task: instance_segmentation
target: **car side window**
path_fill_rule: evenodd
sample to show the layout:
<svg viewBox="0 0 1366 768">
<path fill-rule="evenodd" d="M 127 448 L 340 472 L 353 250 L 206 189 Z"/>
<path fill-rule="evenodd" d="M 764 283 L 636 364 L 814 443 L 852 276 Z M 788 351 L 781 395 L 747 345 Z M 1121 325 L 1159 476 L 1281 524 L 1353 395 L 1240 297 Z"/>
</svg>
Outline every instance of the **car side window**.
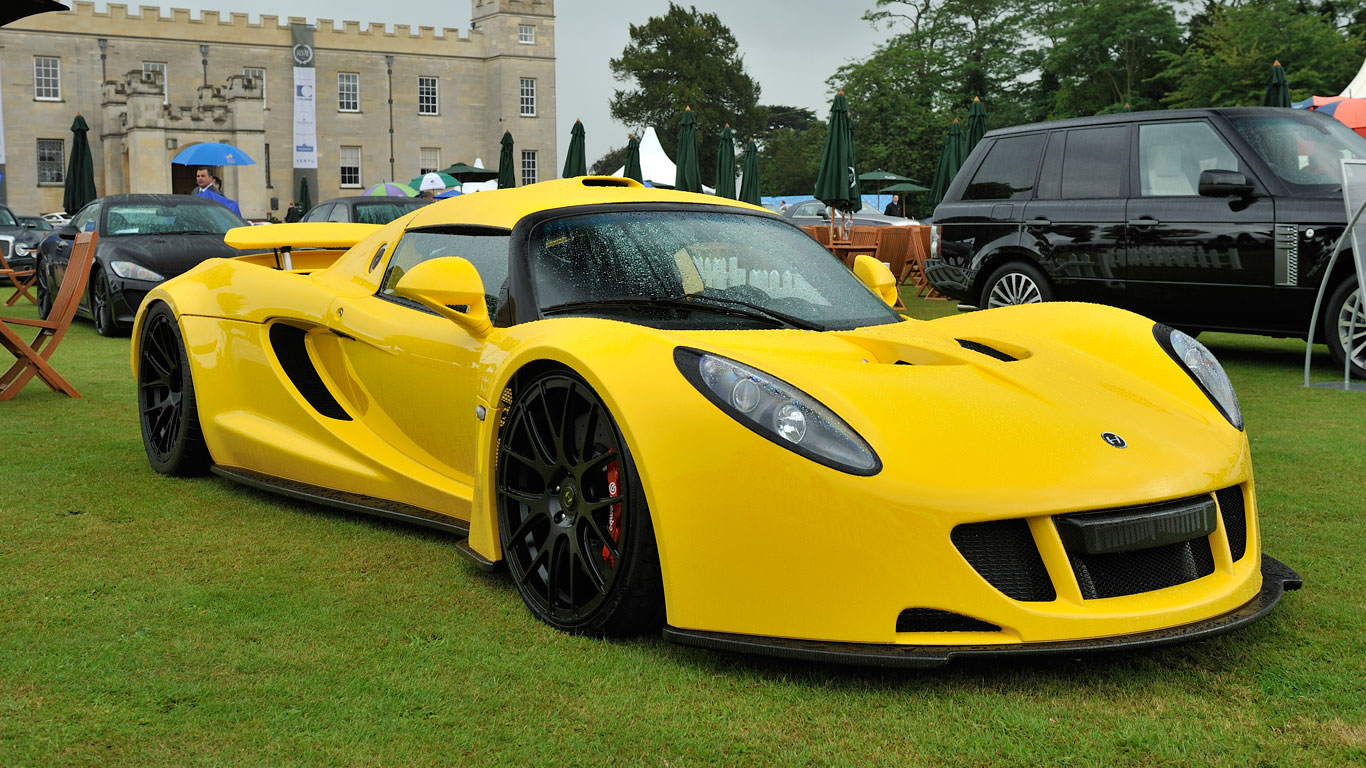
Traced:
<svg viewBox="0 0 1366 768">
<path fill-rule="evenodd" d="M 321 205 L 314 208 L 307 212 L 300 220 L 302 222 L 312 222 L 327 221 L 332 209 L 335 207 L 332 203 L 328 205 Z"/>
<path fill-rule="evenodd" d="M 1142 196 L 1197 196 L 1200 173 L 1205 170 L 1222 170 L 1246 172 L 1236 155 L 1208 123 L 1200 121 L 1145 124 L 1139 126 L 1139 163 L 1140 191 Z"/>
<path fill-rule="evenodd" d="M 1129 155 L 1127 142 L 1128 125 L 1067 130 L 1063 159 L 1060 196 L 1064 199 L 1095 199 L 1125 197 L 1125 171 Z"/>
<path fill-rule="evenodd" d="M 510 234 L 508 230 L 492 228 L 462 227 L 450 230 L 406 232 L 395 248 L 380 288 L 380 294 L 405 303 L 404 299 L 395 295 L 395 288 L 405 272 L 425 260 L 450 256 L 458 256 L 471 262 L 481 276 L 491 317 L 495 314 L 508 272 Z"/>
<path fill-rule="evenodd" d="M 88 206 L 77 213 L 75 217 L 71 220 L 70 225 L 75 228 L 77 232 L 81 232 L 94 231 L 97 225 L 100 208 L 100 204 L 96 203 Z"/>
<path fill-rule="evenodd" d="M 345 204 L 335 204 L 327 221 L 334 222 L 346 223 L 350 221 L 349 210 Z"/>
<path fill-rule="evenodd" d="M 1046 137 L 1044 132 L 999 138 L 989 150 L 962 196 L 962 200 L 984 200 L 1027 199 L 1031 197 L 1035 178 Z"/>
<path fill-rule="evenodd" d="M 794 214 L 798 216 L 811 217 L 818 217 L 825 206 L 825 203 L 813 202 L 802 204 Z"/>
</svg>

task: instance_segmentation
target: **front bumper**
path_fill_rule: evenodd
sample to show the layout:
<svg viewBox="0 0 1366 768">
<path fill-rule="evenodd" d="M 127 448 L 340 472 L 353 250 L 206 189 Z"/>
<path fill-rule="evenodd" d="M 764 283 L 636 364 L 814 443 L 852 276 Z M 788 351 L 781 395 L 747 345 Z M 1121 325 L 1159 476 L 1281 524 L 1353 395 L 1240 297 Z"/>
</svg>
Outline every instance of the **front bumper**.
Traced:
<svg viewBox="0 0 1366 768">
<path fill-rule="evenodd" d="M 1285 565 L 1264 553 L 1261 561 L 1262 583 L 1260 592 L 1241 606 L 1221 615 L 1176 627 L 1118 636 L 1008 645 L 903 645 L 824 642 L 687 630 L 666 626 L 663 633 L 667 641 L 709 649 L 769 656 L 793 660 L 897 668 L 922 669 L 942 667 L 955 659 L 1062 655 L 1147 648 L 1213 637 L 1251 624 L 1269 613 L 1277 604 L 1286 590 L 1298 590 L 1302 585 L 1301 576 Z"/>
</svg>

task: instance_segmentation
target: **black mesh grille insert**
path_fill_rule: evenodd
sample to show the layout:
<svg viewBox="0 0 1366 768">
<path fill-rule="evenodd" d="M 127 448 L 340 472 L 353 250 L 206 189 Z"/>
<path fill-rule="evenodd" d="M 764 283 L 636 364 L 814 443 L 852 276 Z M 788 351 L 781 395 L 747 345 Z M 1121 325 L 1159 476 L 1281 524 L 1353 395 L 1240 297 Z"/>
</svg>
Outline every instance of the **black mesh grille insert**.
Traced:
<svg viewBox="0 0 1366 768">
<path fill-rule="evenodd" d="M 1069 557 L 1084 598 L 1093 599 L 1131 595 L 1175 586 L 1212 574 L 1214 570 L 1213 559 L 1207 536 L 1191 540 L 1137 551 L 1092 555 L 1072 553 Z"/>
<path fill-rule="evenodd" d="M 1233 486 L 1219 490 L 1215 494 L 1219 506 L 1230 547 L 1232 560 L 1236 562 L 1245 555 L 1247 530 L 1246 519 L 1246 511 L 1242 486 Z"/>
<path fill-rule="evenodd" d="M 980 523 L 963 524 L 955 527 L 950 535 L 954 545 L 974 569 L 995 588 L 1015 600 L 1033 602 L 1047 602 L 1056 599 L 1056 594 L 1026 521 L 1022 519 L 1015 519 Z"/>
<path fill-rule="evenodd" d="M 321 415 L 338 420 L 352 420 L 326 387 L 309 357 L 305 343 L 306 331 L 283 323 L 275 323 L 270 330 L 270 340 L 276 356 L 290 380 L 309 404 Z"/>
<path fill-rule="evenodd" d="M 964 348 L 970 350 L 975 351 L 1001 361 L 1008 362 L 1018 361 L 1018 358 L 1002 351 L 978 342 L 964 339 L 955 339 Z"/>
<path fill-rule="evenodd" d="M 1000 632 L 1000 626 L 964 615 L 936 609 L 922 608 L 912 608 L 901 611 L 896 622 L 896 632 Z"/>
</svg>

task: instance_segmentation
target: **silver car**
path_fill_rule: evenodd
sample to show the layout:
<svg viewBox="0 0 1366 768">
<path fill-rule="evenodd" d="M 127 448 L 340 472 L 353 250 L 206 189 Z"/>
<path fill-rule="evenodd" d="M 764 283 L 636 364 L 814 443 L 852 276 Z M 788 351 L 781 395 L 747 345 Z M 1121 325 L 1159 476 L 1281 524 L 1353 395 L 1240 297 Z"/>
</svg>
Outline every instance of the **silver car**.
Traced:
<svg viewBox="0 0 1366 768">
<path fill-rule="evenodd" d="M 825 225 L 829 223 L 829 208 L 819 200 L 810 200 L 788 206 L 783 215 L 799 226 Z M 853 226 L 894 226 L 914 225 L 920 223 L 914 219 L 886 215 L 871 205 L 865 202 L 860 210 L 854 213 Z"/>
</svg>

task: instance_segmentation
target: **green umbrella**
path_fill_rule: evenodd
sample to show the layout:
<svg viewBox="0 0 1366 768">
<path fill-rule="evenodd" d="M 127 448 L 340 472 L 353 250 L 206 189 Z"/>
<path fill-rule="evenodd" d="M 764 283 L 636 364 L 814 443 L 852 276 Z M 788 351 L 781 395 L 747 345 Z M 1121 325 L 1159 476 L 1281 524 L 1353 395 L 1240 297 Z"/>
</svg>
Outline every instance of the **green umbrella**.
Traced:
<svg viewBox="0 0 1366 768">
<path fill-rule="evenodd" d="M 498 174 L 498 189 L 512 188 L 516 186 L 516 179 L 514 145 L 514 140 L 509 131 L 505 131 L 501 141 Z"/>
<path fill-rule="evenodd" d="M 571 138 L 567 152 L 563 171 L 562 178 L 569 178 L 587 175 L 587 169 L 585 151 L 585 132 L 581 122 L 577 119 L 571 131 Z"/>
<path fill-rule="evenodd" d="M 1263 106 L 1291 108 L 1288 79 L 1282 66 L 1279 61 L 1275 60 L 1269 74 Z"/>
<path fill-rule="evenodd" d="M 686 107 L 680 126 L 677 146 L 675 187 L 677 191 L 701 192 L 700 172 L 696 146 L 696 134 L 697 124 L 690 107 Z"/>
<path fill-rule="evenodd" d="M 760 177 L 758 163 L 758 150 L 755 140 L 751 137 L 745 145 L 742 166 L 742 181 L 739 193 L 738 200 L 755 205 L 761 205 L 760 184 Z"/>
<path fill-rule="evenodd" d="M 634 134 L 630 134 L 627 148 L 627 155 L 623 171 L 623 176 L 634 180 L 643 183 L 643 173 L 640 160 L 640 141 Z"/>
<path fill-rule="evenodd" d="M 482 182 L 498 178 L 500 171 L 474 167 L 464 163 L 456 163 L 438 172 L 456 178 L 459 183 Z"/>
<path fill-rule="evenodd" d="M 813 196 L 835 209 L 849 213 L 859 210 L 862 204 L 856 167 L 852 124 L 848 116 L 846 100 L 841 89 L 832 104 L 829 125 Z"/>
<path fill-rule="evenodd" d="M 858 179 L 861 185 L 866 184 L 882 185 L 891 182 L 914 182 L 915 180 L 907 177 L 881 170 L 876 170 L 859 174 Z M 876 189 L 879 197 L 878 204 L 879 208 L 882 208 L 881 196 L 887 189 L 880 186 Z"/>
<path fill-rule="evenodd" d="M 63 203 L 64 210 L 69 214 L 75 213 L 97 197 L 94 180 L 93 160 L 87 136 L 89 127 L 79 112 L 71 125 L 72 137 L 71 155 L 66 173 Z"/>
<path fill-rule="evenodd" d="M 301 214 L 306 213 L 311 209 L 312 204 L 308 181 L 307 177 L 303 177 L 300 182 L 300 189 L 297 202 Z"/>
<path fill-rule="evenodd" d="M 987 131 L 985 110 L 978 97 L 974 97 L 967 121 L 963 156 L 964 161 Z"/>
<path fill-rule="evenodd" d="M 913 194 L 927 192 L 929 189 L 914 183 L 908 182 L 904 182 L 887 186 L 880 191 L 883 193 L 892 193 Z"/>
<path fill-rule="evenodd" d="M 956 118 L 947 133 L 946 140 L 930 191 L 928 201 L 931 206 L 937 205 L 943 198 L 951 182 L 961 166 L 964 155 L 962 151 L 963 143 L 963 136 L 959 122 Z"/>
<path fill-rule="evenodd" d="M 423 180 L 429 175 L 435 175 L 439 177 L 445 188 L 458 186 L 462 181 L 449 174 L 444 172 L 432 172 L 434 173 L 420 174 L 407 182 L 407 186 L 415 190 L 420 190 Z"/>
<path fill-rule="evenodd" d="M 717 148 L 718 155 L 715 188 L 715 195 L 736 200 L 736 191 L 735 178 L 736 172 L 735 151 L 733 133 L 730 126 L 726 124 L 719 138 Z"/>
</svg>

